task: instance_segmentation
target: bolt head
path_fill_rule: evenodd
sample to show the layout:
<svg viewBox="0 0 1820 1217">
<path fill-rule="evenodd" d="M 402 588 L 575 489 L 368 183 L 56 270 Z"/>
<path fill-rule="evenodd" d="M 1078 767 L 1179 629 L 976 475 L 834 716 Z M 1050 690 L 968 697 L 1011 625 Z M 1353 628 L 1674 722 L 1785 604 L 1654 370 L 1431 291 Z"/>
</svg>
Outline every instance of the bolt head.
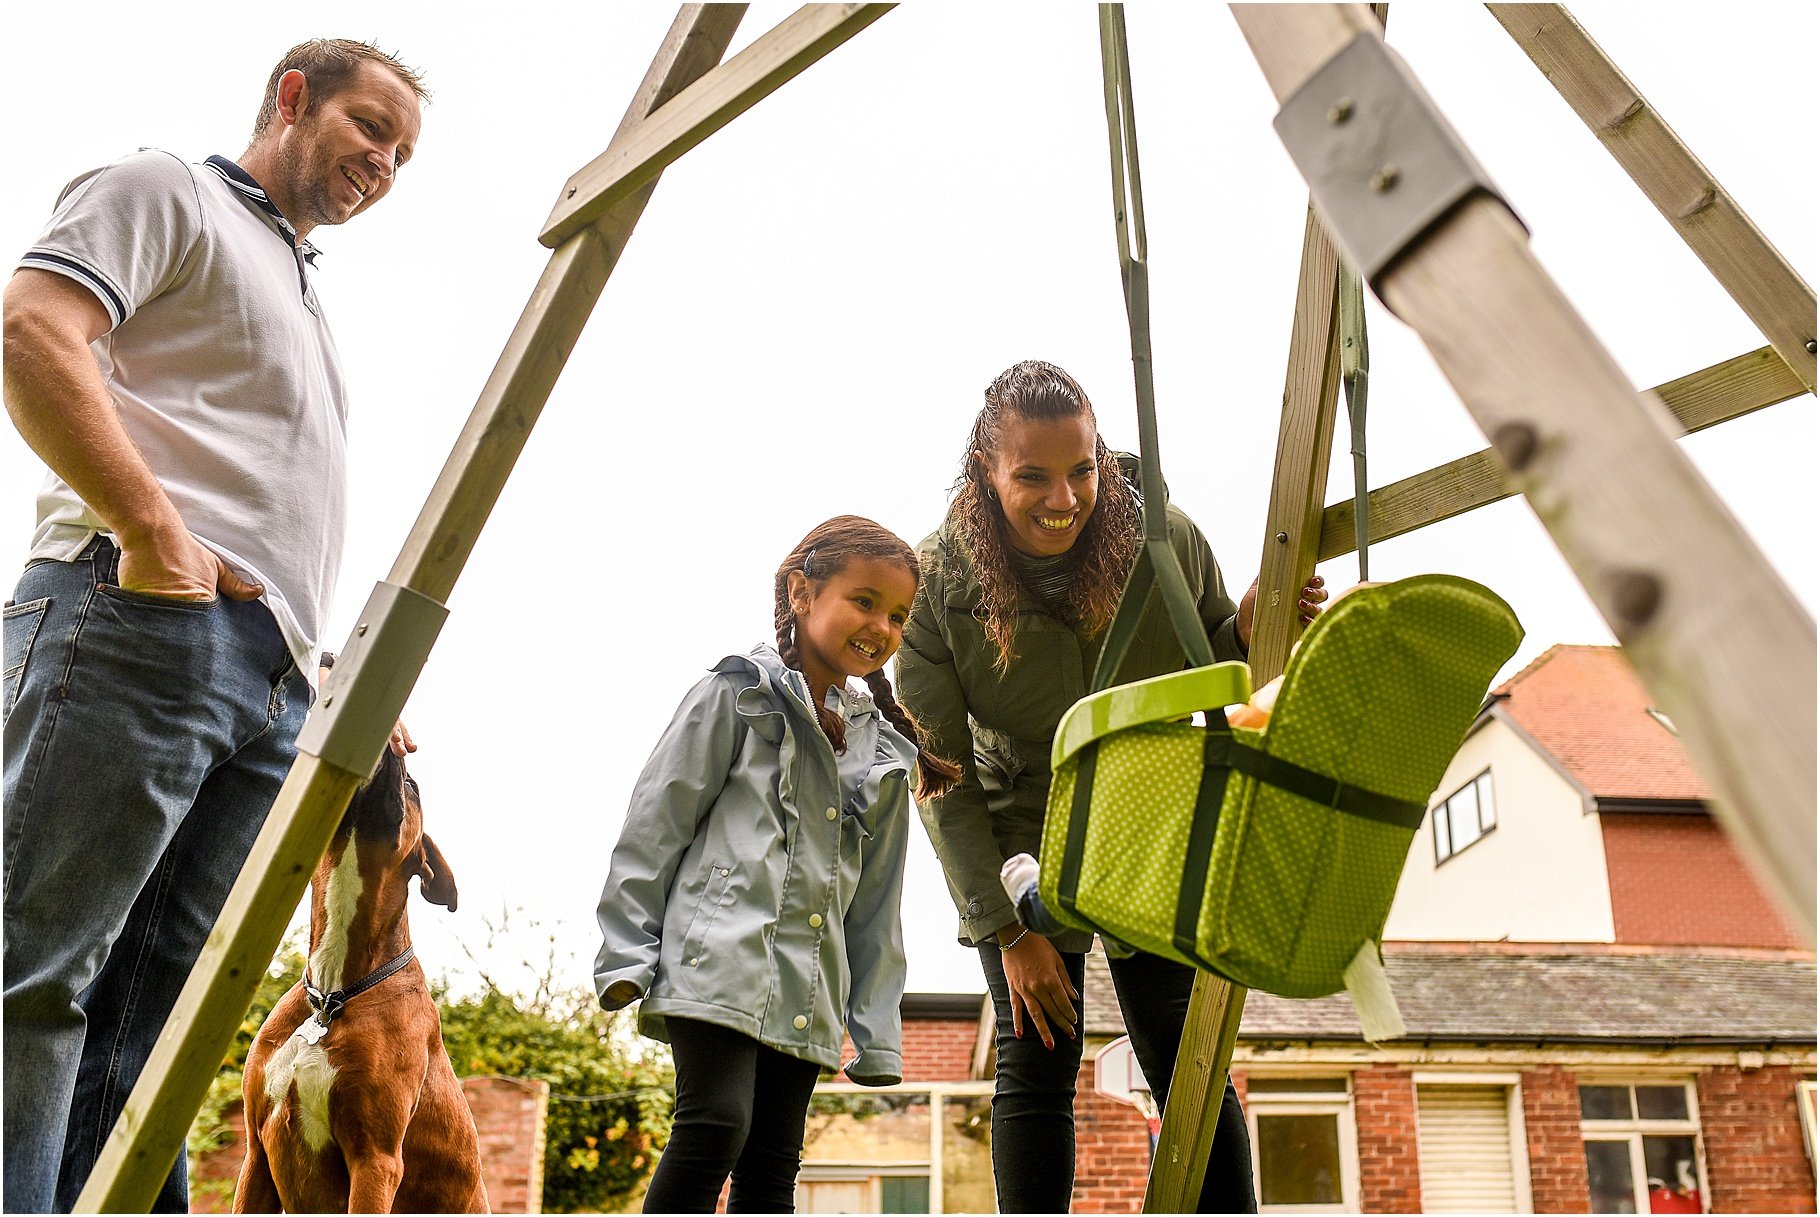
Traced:
<svg viewBox="0 0 1820 1217">
<path fill-rule="evenodd" d="M 1373 190 L 1380 193 L 1386 192 L 1392 189 L 1400 178 L 1400 170 L 1393 164 L 1386 164 L 1378 169 L 1371 178 L 1370 185 Z"/>
<path fill-rule="evenodd" d="M 1353 114 L 1354 104 L 1351 98 L 1341 98 L 1334 103 L 1327 115 L 1330 124 L 1339 125 L 1348 121 Z"/>
</svg>

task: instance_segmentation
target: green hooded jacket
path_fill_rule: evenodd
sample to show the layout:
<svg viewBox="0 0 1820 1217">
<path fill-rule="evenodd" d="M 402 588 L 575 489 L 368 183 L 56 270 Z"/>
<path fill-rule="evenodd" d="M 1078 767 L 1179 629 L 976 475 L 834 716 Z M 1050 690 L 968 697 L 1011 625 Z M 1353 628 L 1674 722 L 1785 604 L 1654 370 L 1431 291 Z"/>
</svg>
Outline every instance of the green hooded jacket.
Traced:
<svg viewBox="0 0 1820 1217">
<path fill-rule="evenodd" d="M 899 698 L 918 722 L 925 748 L 962 766 L 962 780 L 946 796 L 920 801 L 921 814 L 960 914 L 959 938 L 964 946 L 984 941 L 1018 918 L 998 879 L 1002 861 L 1020 852 L 1038 855 L 1049 785 L 1051 743 L 1062 714 L 1089 690 L 1105 632 L 1089 639 L 1026 592 L 1020 596 L 1013 662 L 1002 677 L 994 668 L 995 649 L 974 614 L 980 603 L 981 586 L 951 515 L 919 548 L 921 578 L 896 664 Z M 1172 506 L 1167 510 L 1171 541 L 1219 660 L 1246 658 L 1236 631 L 1236 611 L 1206 538 L 1185 513 Z M 1188 664 L 1158 591 L 1153 591 L 1133 642 L 1117 676 L 1122 683 L 1180 670 Z M 1061 950 L 1085 950 L 1091 937 L 1073 932 L 1055 937 Z"/>
</svg>

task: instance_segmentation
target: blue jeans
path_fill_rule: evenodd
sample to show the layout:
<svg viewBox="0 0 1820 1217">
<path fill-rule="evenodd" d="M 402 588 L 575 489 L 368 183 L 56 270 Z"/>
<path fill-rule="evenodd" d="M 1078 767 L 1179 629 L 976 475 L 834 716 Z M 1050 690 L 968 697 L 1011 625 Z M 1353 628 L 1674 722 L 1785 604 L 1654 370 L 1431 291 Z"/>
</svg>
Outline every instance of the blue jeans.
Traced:
<svg viewBox="0 0 1820 1217">
<path fill-rule="evenodd" d="M 267 607 L 257 602 L 182 603 L 119 590 L 117 549 L 99 536 L 76 561 L 29 563 L 5 612 L 4 1037 L 4 1190 L 9 1211 L 66 1211 L 73 1204 L 172 1009 L 289 769 L 310 694 Z M 181 1145 L 153 1211 L 187 1211 L 186 1169 Z"/>
<path fill-rule="evenodd" d="M 999 948 L 989 943 L 978 948 L 996 1015 L 997 1067 L 991 1121 L 993 1169 L 1000 1213 L 1068 1213 L 1074 1182 L 1075 1148 L 1073 1105 L 1082 1060 L 1083 1040 L 1058 1034 L 1051 1050 L 1030 1029 L 1022 1040 L 1013 1034 L 1009 989 Z M 1132 1046 L 1159 1109 L 1165 1109 L 1195 976 L 1194 968 L 1142 952 L 1107 961 Z M 1256 1213 L 1248 1132 L 1237 1092 L 1228 1078 L 1197 1212 L 1207 1213 Z M 1061 958 L 1075 990 L 1083 990 L 1084 954 L 1062 951 Z"/>
</svg>

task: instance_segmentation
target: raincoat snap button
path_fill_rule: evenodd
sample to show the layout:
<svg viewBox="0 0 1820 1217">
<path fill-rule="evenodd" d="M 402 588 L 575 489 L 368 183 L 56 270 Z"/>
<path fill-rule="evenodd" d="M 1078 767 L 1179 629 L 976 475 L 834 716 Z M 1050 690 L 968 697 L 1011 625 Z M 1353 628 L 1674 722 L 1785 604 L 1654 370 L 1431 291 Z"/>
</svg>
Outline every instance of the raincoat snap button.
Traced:
<svg viewBox="0 0 1820 1217">
<path fill-rule="evenodd" d="M 823 917 L 819 914 L 811 914 L 808 919 L 809 925 L 813 928 L 819 928 L 823 923 Z"/>
<path fill-rule="evenodd" d="M 825 812 L 826 819 L 830 821 L 836 820 L 839 814 L 837 809 L 833 807 L 828 807 Z"/>
<path fill-rule="evenodd" d="M 798 1015 L 793 1020 L 793 1025 L 796 1029 L 801 1030 L 806 1028 L 809 1021 L 806 1016 Z"/>
</svg>

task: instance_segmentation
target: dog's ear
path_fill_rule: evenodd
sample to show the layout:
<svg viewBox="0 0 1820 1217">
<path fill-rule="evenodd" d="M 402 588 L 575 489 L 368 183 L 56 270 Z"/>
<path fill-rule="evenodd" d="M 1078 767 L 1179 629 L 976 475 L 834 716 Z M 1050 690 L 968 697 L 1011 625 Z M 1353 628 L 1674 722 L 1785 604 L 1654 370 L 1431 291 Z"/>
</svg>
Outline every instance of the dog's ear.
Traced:
<svg viewBox="0 0 1820 1217">
<path fill-rule="evenodd" d="M 432 838 L 425 834 L 421 839 L 418 850 L 419 864 L 416 872 L 421 882 L 421 893 L 425 899 L 443 906 L 452 912 L 456 909 L 458 892 L 451 868 Z"/>
</svg>

